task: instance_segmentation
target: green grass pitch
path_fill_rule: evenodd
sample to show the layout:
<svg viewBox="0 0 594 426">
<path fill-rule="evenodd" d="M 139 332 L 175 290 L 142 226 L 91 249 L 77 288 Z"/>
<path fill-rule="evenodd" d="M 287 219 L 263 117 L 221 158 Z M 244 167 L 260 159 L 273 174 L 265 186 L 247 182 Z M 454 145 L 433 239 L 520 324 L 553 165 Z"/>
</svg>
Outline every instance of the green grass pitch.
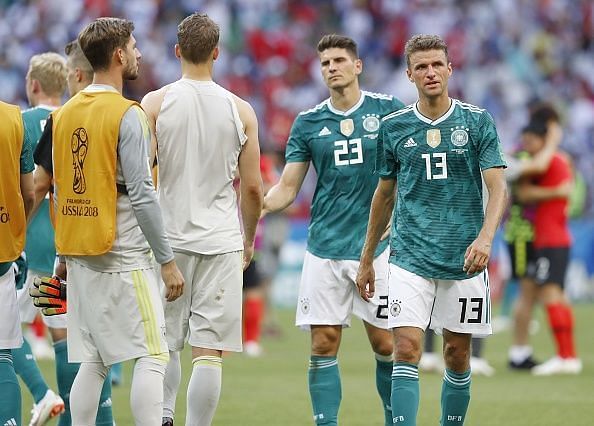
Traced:
<svg viewBox="0 0 594 426">
<path fill-rule="evenodd" d="M 466 424 L 479 426 L 492 425 L 512 426 L 551 425 L 584 426 L 594 424 L 594 336 L 591 328 L 594 323 L 594 304 L 583 304 L 575 307 L 578 350 L 584 363 L 584 371 L 578 376 L 533 377 L 529 374 L 513 373 L 506 369 L 506 360 L 510 339 L 509 331 L 487 338 L 484 355 L 498 371 L 493 377 L 473 377 L 472 398 Z M 276 313 L 283 330 L 283 336 L 278 339 L 264 339 L 265 355 L 255 359 L 232 353 L 224 358 L 222 395 L 213 426 L 237 425 L 298 426 L 313 424 L 307 385 L 307 368 L 309 352 L 309 334 L 300 331 L 293 326 L 294 311 L 282 310 Z M 343 396 L 339 417 L 342 426 L 358 426 L 383 425 L 381 406 L 375 389 L 374 360 L 360 322 L 354 322 L 352 328 L 344 330 L 341 350 L 339 354 Z M 421 398 L 418 425 L 438 425 L 441 379 L 439 375 L 421 373 Z M 131 375 L 131 362 L 124 365 L 124 384 L 113 389 L 114 415 L 118 426 L 133 425 L 128 399 Z M 553 355 L 554 349 L 546 322 L 539 309 L 536 316 L 540 323 L 540 330 L 532 339 L 538 359 L 544 360 Z M 183 425 L 185 418 L 185 392 L 191 369 L 190 353 L 186 350 L 183 355 L 182 387 L 177 402 L 176 425 Z M 52 361 L 40 361 L 41 368 L 52 388 L 56 389 Z M 23 423 L 28 424 L 32 398 L 23 388 Z"/>
</svg>

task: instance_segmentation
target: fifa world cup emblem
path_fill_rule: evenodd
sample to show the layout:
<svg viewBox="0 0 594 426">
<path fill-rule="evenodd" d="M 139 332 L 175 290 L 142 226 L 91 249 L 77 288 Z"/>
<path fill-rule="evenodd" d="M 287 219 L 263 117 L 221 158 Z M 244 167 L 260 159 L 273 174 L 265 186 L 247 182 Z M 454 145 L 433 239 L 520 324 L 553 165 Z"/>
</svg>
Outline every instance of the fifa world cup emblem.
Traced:
<svg viewBox="0 0 594 426">
<path fill-rule="evenodd" d="M 82 128 L 77 128 L 73 133 L 71 139 L 71 148 L 73 159 L 73 169 L 74 173 L 73 186 L 73 191 L 77 194 L 83 194 L 86 190 L 86 181 L 83 168 L 88 149 L 88 135 L 86 129 Z"/>
</svg>

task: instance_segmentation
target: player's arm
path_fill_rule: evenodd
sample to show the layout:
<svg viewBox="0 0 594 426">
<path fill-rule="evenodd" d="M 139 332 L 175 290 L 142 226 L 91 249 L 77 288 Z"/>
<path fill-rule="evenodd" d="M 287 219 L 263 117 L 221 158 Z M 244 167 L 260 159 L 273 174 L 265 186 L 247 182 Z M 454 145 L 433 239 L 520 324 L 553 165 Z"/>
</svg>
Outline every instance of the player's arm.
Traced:
<svg viewBox="0 0 594 426">
<path fill-rule="evenodd" d="M 35 203 L 35 192 L 33 174 L 34 168 L 32 146 L 25 133 L 23 142 L 20 160 L 21 169 L 20 180 L 20 188 L 23 201 L 26 219 L 29 219 Z"/>
<path fill-rule="evenodd" d="M 514 194 L 518 202 L 522 204 L 530 204 L 537 203 L 554 199 L 561 199 L 569 197 L 573 188 L 573 182 L 571 179 L 567 179 L 558 185 L 553 187 L 544 187 L 530 183 L 518 185 Z"/>
<path fill-rule="evenodd" d="M 483 170 L 483 177 L 489 196 L 485 211 L 485 215 L 483 225 L 477 237 L 466 250 L 464 265 L 464 271 L 471 275 L 481 271 L 486 268 L 491 255 L 492 242 L 507 204 L 507 186 L 503 167 L 494 167 Z"/>
<path fill-rule="evenodd" d="M 34 171 L 35 203 L 32 210 L 31 217 L 33 217 L 37 211 L 43 200 L 51 188 L 53 175 L 52 144 L 52 115 L 50 115 L 47 120 L 42 134 L 38 142 L 33 155 L 34 161 L 37 166 Z"/>
<path fill-rule="evenodd" d="M 530 159 L 522 160 L 520 164 L 520 175 L 522 176 L 543 174 L 546 171 L 562 139 L 562 130 L 560 125 L 555 122 L 549 122 L 547 126 L 547 131 L 543 148 Z"/>
<path fill-rule="evenodd" d="M 150 160 L 151 167 L 154 164 L 157 150 L 156 127 L 156 123 L 158 115 L 159 114 L 164 97 L 168 89 L 169 85 L 167 85 L 160 89 L 148 93 L 142 98 L 141 105 L 148 119 L 149 128 L 151 129 Z"/>
<path fill-rule="evenodd" d="M 166 296 L 168 301 L 172 301 L 178 298 L 183 292 L 184 279 L 177 267 L 165 230 L 162 216 L 147 163 L 149 158 L 148 147 L 150 136 L 146 116 L 140 108 L 133 106 L 127 111 L 122 120 L 120 127 L 118 150 L 118 159 L 132 208 L 139 225 L 151 248 L 156 260 L 161 266 L 161 274 L 167 290 Z"/>
<path fill-rule="evenodd" d="M 278 183 L 271 187 L 264 198 L 263 215 L 268 213 L 282 210 L 292 204 L 296 197 L 303 183 L 309 167 L 309 162 L 291 162 L 286 164 L 284 168 Z"/>
<path fill-rule="evenodd" d="M 379 243 L 380 239 L 391 219 L 395 201 L 395 197 L 396 179 L 388 178 L 380 178 L 372 200 L 365 242 L 362 251 L 359 268 L 357 275 L 356 281 L 361 297 L 367 301 L 374 295 L 374 276 L 373 263 L 375 251 Z"/>
<path fill-rule="evenodd" d="M 244 242 L 244 256 L 243 269 L 247 268 L 253 256 L 255 236 L 257 224 L 262 210 L 263 200 L 263 186 L 260 168 L 260 154 L 258 134 L 258 123 L 256 115 L 253 109 L 247 102 L 235 97 L 235 101 L 238 107 L 239 115 L 244 126 L 244 130 L 247 137 L 240 154 L 238 162 L 240 203 L 241 215 L 243 224 Z"/>
</svg>

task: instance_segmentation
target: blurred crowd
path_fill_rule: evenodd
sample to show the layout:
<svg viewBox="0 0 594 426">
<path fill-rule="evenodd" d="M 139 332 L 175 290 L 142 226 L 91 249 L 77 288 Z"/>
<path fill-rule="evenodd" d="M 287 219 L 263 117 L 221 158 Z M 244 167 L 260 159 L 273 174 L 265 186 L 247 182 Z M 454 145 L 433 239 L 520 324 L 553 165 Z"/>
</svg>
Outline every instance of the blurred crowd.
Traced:
<svg viewBox="0 0 594 426">
<path fill-rule="evenodd" d="M 26 105 L 24 81 L 30 55 L 44 51 L 62 51 L 66 42 L 74 38 L 85 23 L 98 16 L 121 16 L 133 20 L 136 26 L 135 35 L 143 55 L 140 78 L 126 88 L 128 97 L 140 99 L 146 92 L 179 78 L 179 67 L 172 50 L 176 40 L 176 26 L 184 16 L 196 10 L 204 11 L 220 24 L 222 31 L 222 54 L 215 64 L 215 77 L 218 82 L 251 102 L 258 113 L 263 150 L 282 151 L 294 117 L 301 110 L 312 107 L 328 95 L 321 80 L 315 47 L 322 34 L 336 32 L 352 36 L 359 44 L 359 52 L 364 61 L 362 87 L 367 90 L 391 93 L 408 103 L 415 101 L 416 90 L 405 77 L 403 51 L 406 40 L 414 33 L 438 33 L 448 41 L 454 71 L 449 93 L 465 101 L 487 108 L 495 118 L 505 150 L 514 151 L 520 128 L 526 124 L 529 106 L 537 101 L 548 101 L 559 108 L 566 128 L 562 148 L 572 155 L 586 182 L 594 183 L 594 68 L 594 1 L 588 0 L 105 0 L 0 0 L 0 78 L 3 101 Z M 586 213 L 594 214 L 594 185 L 590 185 Z"/>
</svg>

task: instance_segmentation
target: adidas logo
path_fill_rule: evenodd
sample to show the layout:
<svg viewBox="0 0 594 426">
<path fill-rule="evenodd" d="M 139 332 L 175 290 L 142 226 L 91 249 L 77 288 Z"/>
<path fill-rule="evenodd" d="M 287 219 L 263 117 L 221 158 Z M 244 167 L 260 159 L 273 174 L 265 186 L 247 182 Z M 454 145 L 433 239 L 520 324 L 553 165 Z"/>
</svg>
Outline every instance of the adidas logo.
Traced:
<svg viewBox="0 0 594 426">
<path fill-rule="evenodd" d="M 18 426 L 15 418 L 10 418 L 6 423 L 5 421 L 4 426 Z"/>
<path fill-rule="evenodd" d="M 418 146 L 417 145 L 417 143 L 411 138 L 409 138 L 404 145 L 405 148 L 414 147 Z"/>
<path fill-rule="evenodd" d="M 318 134 L 318 136 L 326 136 L 331 134 L 331 131 L 326 127 L 324 127 Z"/>
</svg>

